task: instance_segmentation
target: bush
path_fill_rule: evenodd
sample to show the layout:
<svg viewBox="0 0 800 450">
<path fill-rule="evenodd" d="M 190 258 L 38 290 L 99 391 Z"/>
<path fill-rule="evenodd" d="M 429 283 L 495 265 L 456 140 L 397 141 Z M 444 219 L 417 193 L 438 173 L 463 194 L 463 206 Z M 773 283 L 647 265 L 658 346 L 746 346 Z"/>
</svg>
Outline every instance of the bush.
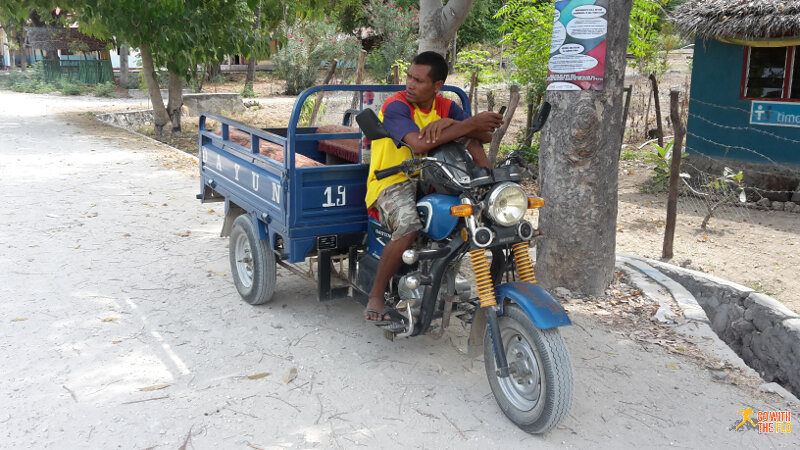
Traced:
<svg viewBox="0 0 800 450">
<path fill-rule="evenodd" d="M 639 153 L 635 148 L 627 147 L 621 151 L 620 156 L 620 160 L 626 161 L 633 160 L 637 159 L 639 157 Z"/>
<path fill-rule="evenodd" d="M 221 73 L 217 73 L 213 77 L 212 76 L 210 81 L 214 84 L 223 84 L 228 82 L 228 80 L 226 76 Z"/>
<path fill-rule="evenodd" d="M 60 80 L 57 84 L 58 90 L 64 95 L 79 95 L 83 93 L 83 88 L 66 80 Z"/>
<path fill-rule="evenodd" d="M 656 193 L 668 191 L 671 171 L 672 148 L 674 141 L 670 141 L 662 147 L 655 143 L 650 143 L 655 151 L 644 151 L 644 161 L 655 164 L 650 178 L 645 184 L 639 187 L 641 191 L 647 193 Z M 685 152 L 680 156 L 685 158 L 689 154 Z"/>
<path fill-rule="evenodd" d="M 126 89 L 138 89 L 140 85 L 140 82 L 138 77 L 129 76 L 128 82 L 126 86 L 120 86 Z"/>
<path fill-rule="evenodd" d="M 241 97 L 246 98 L 251 98 L 256 97 L 256 94 L 252 87 L 245 85 L 241 92 Z"/>
<path fill-rule="evenodd" d="M 138 89 L 142 92 L 148 92 L 148 89 L 143 70 L 140 70 L 138 74 Z"/>
<path fill-rule="evenodd" d="M 10 71 L 4 83 L 7 88 L 15 92 L 36 93 L 48 93 L 56 91 L 57 87 L 46 81 L 43 68 L 41 62 L 36 62 L 32 68 L 24 72 L 20 71 Z"/>
<path fill-rule="evenodd" d="M 314 84 L 324 61 L 333 60 L 353 60 L 357 58 L 361 48 L 360 41 L 351 36 L 339 32 L 327 19 L 323 22 L 305 22 L 290 26 L 283 24 L 282 32 L 288 40 L 278 51 L 275 58 L 277 76 L 287 82 L 286 95 L 296 95 Z"/>
<path fill-rule="evenodd" d="M 99 84 L 95 86 L 93 93 L 96 97 L 116 97 L 116 93 L 114 85 L 110 81 L 105 83 Z"/>
<path fill-rule="evenodd" d="M 159 85 L 160 90 L 168 87 L 169 79 L 169 75 L 167 71 L 155 71 L 155 77 L 156 81 Z M 138 88 L 143 92 L 148 92 L 148 88 L 144 74 L 144 70 L 140 70 L 138 77 Z"/>
<path fill-rule="evenodd" d="M 418 11 L 416 7 L 404 8 L 396 5 L 393 0 L 387 0 L 384 4 L 383 0 L 370 0 L 369 4 L 366 9 L 370 25 L 381 39 L 380 45 L 370 53 L 370 61 L 376 78 L 381 79 L 391 80 L 393 68 L 400 61 L 411 61 L 417 51 L 418 21 Z"/>
<path fill-rule="evenodd" d="M 57 87 L 52 84 L 45 82 L 38 82 L 32 86 L 30 90 L 24 92 L 29 92 L 41 94 L 51 93 L 57 91 Z"/>
<path fill-rule="evenodd" d="M 525 136 L 518 136 L 518 143 L 514 144 L 501 144 L 497 156 L 497 161 L 501 161 L 509 155 L 513 151 L 519 149 L 520 156 L 528 163 L 538 167 L 539 159 L 539 143 L 538 136 L 535 136 L 530 146 L 523 145 L 522 140 Z"/>
</svg>

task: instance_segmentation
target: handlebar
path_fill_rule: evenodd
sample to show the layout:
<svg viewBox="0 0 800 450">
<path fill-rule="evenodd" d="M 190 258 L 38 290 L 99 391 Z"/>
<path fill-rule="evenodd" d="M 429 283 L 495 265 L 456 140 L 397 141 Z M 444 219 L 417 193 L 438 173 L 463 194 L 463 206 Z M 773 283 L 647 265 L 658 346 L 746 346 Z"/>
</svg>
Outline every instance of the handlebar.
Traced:
<svg viewBox="0 0 800 450">
<path fill-rule="evenodd" d="M 381 180 L 395 174 L 400 173 L 404 169 L 402 164 L 385 169 L 379 170 L 374 171 L 377 180 Z"/>
</svg>

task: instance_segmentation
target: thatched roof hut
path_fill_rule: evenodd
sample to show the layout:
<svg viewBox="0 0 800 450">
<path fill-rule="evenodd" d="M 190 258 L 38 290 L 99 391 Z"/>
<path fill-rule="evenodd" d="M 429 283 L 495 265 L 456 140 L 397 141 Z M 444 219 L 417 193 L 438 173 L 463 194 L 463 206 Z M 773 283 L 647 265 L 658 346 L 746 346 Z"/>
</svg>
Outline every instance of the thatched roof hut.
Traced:
<svg viewBox="0 0 800 450">
<path fill-rule="evenodd" d="M 107 49 L 109 42 L 85 35 L 74 29 L 66 28 L 25 27 L 28 45 L 33 48 L 45 51 L 68 50 L 76 43 L 83 43 L 88 47 L 88 51 L 101 51 Z"/>
<path fill-rule="evenodd" d="M 800 0 L 689 0 L 673 12 L 671 20 L 684 32 L 705 39 L 783 39 L 800 37 Z"/>
</svg>

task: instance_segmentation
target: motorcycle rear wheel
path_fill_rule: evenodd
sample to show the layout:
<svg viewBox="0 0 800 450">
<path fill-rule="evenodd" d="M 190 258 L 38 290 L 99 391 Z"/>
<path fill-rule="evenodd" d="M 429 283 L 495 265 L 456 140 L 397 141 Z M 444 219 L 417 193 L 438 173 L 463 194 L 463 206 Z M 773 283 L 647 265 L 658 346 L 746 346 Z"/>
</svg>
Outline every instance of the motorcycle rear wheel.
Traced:
<svg viewBox="0 0 800 450">
<path fill-rule="evenodd" d="M 543 330 L 538 329 L 519 306 L 510 304 L 504 308 L 504 315 L 497 317 L 509 366 L 514 374 L 504 378 L 498 376 L 491 335 L 487 326 L 484 337 L 484 356 L 485 368 L 490 386 L 498 405 L 506 416 L 519 427 L 528 433 L 537 434 L 544 433 L 558 425 L 568 414 L 571 407 L 573 395 L 573 371 L 568 350 L 558 328 Z"/>
<path fill-rule="evenodd" d="M 251 218 L 244 213 L 235 219 L 230 236 L 229 257 L 235 287 L 244 301 L 251 305 L 259 305 L 269 302 L 272 298 L 276 283 L 276 259 L 266 240 L 260 240 Z"/>
</svg>

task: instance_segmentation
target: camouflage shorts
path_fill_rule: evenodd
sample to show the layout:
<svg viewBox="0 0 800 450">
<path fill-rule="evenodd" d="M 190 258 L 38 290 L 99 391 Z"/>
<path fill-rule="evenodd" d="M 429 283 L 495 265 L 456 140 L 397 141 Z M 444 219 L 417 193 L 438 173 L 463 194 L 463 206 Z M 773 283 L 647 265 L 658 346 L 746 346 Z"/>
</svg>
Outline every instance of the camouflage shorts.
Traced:
<svg viewBox="0 0 800 450">
<path fill-rule="evenodd" d="M 392 233 L 392 240 L 397 240 L 411 233 L 422 229 L 422 225 L 416 209 L 416 180 L 407 180 L 400 183 L 393 184 L 381 191 L 375 203 L 375 206 L 379 213 L 382 226 Z"/>
</svg>

